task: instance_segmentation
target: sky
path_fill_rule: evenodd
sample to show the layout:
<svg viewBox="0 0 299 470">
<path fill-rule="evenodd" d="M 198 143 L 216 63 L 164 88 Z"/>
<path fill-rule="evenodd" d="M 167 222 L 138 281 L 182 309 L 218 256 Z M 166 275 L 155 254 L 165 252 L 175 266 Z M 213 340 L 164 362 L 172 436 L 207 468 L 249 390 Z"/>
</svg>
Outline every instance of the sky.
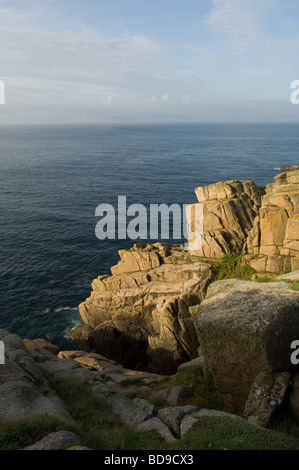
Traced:
<svg viewBox="0 0 299 470">
<path fill-rule="evenodd" d="M 0 78 L 5 88 L 5 104 L 0 104 L 0 125 L 12 124 L 125 123 L 238 122 L 299 122 L 299 105 L 291 103 L 291 83 L 299 78 L 299 5 L 297 0 L 0 0 Z"/>
</svg>

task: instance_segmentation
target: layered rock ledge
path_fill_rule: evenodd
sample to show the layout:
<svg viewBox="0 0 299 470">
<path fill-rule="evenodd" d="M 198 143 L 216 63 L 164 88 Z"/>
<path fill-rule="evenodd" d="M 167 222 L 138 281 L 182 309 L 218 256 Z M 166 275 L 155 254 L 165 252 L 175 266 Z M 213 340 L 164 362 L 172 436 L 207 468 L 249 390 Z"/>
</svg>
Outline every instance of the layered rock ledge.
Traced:
<svg viewBox="0 0 299 470">
<path fill-rule="evenodd" d="M 152 245 L 135 244 L 131 250 L 119 252 L 121 261 L 111 269 L 112 276 L 100 276 L 93 281 L 91 295 L 86 301 L 80 304 L 79 308 L 82 324 L 71 331 L 71 337 L 89 351 L 94 350 L 107 357 L 122 363 L 125 367 L 150 370 L 163 373 L 175 373 L 180 364 L 190 359 L 197 357 L 199 345 L 190 312 L 188 307 L 198 304 L 204 299 L 207 287 L 214 280 L 214 271 L 212 265 L 193 256 L 181 246 L 158 243 Z"/>
</svg>

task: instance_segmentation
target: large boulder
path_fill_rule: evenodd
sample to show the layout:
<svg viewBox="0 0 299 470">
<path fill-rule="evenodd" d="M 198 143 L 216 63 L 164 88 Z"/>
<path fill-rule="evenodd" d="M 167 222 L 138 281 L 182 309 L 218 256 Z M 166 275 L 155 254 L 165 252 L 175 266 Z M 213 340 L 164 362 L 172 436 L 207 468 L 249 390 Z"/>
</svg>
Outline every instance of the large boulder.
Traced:
<svg viewBox="0 0 299 470">
<path fill-rule="evenodd" d="M 205 300 L 196 308 L 197 314 L 195 325 L 201 347 L 214 377 L 215 383 L 221 394 L 224 404 L 230 409 L 236 411 L 242 411 L 254 381 L 261 371 L 282 372 L 292 371 L 294 367 L 290 360 L 292 342 L 299 337 L 299 293 L 292 290 L 286 282 L 260 283 L 235 279 L 214 282 L 209 288 Z"/>
<path fill-rule="evenodd" d="M 204 298 L 208 285 L 214 280 L 214 271 L 211 265 L 193 256 L 183 246 L 158 243 L 153 245 L 136 244 L 130 251 L 120 250 L 120 262 L 111 268 L 112 276 L 100 276 L 93 281 L 91 295 L 86 301 L 80 304 L 79 309 L 83 324 L 71 331 L 71 338 L 89 350 L 93 350 L 130 368 L 146 368 L 156 372 L 173 373 L 177 371 L 178 365 L 198 356 L 198 341 L 189 309 L 190 306 L 200 303 Z"/>
</svg>

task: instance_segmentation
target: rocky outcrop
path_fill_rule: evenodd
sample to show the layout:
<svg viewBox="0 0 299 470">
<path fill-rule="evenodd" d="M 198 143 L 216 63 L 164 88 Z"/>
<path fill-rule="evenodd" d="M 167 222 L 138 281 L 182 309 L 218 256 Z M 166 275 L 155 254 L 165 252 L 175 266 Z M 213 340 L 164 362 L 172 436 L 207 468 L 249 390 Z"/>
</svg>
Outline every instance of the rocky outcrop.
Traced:
<svg viewBox="0 0 299 470">
<path fill-rule="evenodd" d="M 94 351 L 119 362 L 130 368 L 145 369 L 165 373 L 174 373 L 180 364 L 198 356 L 198 343 L 189 308 L 200 303 L 204 299 L 207 287 L 215 279 L 212 264 L 206 261 L 222 258 L 224 254 L 247 252 L 241 263 L 249 264 L 257 273 L 274 273 L 298 269 L 299 257 L 299 170 L 294 170 L 277 175 L 274 182 L 263 188 L 258 187 L 251 181 L 234 181 L 220 182 L 195 189 L 198 203 L 191 205 L 188 223 L 189 229 L 196 226 L 194 217 L 197 205 L 203 209 L 203 235 L 201 248 L 191 251 L 182 246 L 159 243 L 148 245 L 138 243 L 130 250 L 120 250 L 120 262 L 111 268 L 111 275 L 100 276 L 93 281 L 91 296 L 79 305 L 82 324 L 71 331 L 71 338 L 88 351 Z"/>
<path fill-rule="evenodd" d="M 299 165 L 291 165 L 289 166 L 288 165 L 280 167 L 280 170 L 283 171 L 292 171 L 299 170 Z"/>
<path fill-rule="evenodd" d="M 61 351 L 60 350 L 57 346 L 50 343 L 47 340 L 43 339 L 34 339 L 34 340 L 25 338 L 27 339 L 22 340 L 27 349 L 31 349 L 35 350 L 44 349 L 50 352 L 55 355 L 59 355 L 57 354 Z"/>
<path fill-rule="evenodd" d="M 299 293 L 290 289 L 288 283 L 281 282 L 269 283 L 260 283 L 235 279 L 214 282 L 209 288 L 206 298 L 198 307 L 192 309 L 197 311 L 197 318 L 195 324 L 202 350 L 212 372 L 216 386 L 219 391 L 226 406 L 234 411 L 241 411 L 245 405 L 254 381 L 260 372 L 264 371 L 273 372 L 285 372 L 292 371 L 294 367 L 290 359 L 291 351 L 290 346 L 293 340 L 299 337 Z"/>
<path fill-rule="evenodd" d="M 203 235 L 201 248 L 193 252 L 197 255 L 212 258 L 220 258 L 224 255 L 239 252 L 247 252 L 253 255 L 249 260 L 251 266 L 259 271 L 270 272 L 299 269 L 299 169 L 294 166 L 291 169 L 274 177 L 275 182 L 269 184 L 264 188 L 257 187 L 252 181 L 234 181 L 220 182 L 204 187 L 199 187 L 195 191 L 199 203 L 190 206 L 195 207 L 199 205 L 203 206 Z M 195 227 L 194 215 L 195 211 L 190 210 L 188 223 L 191 227 Z"/>
<path fill-rule="evenodd" d="M 293 170 L 295 171 L 282 173 L 274 177 L 275 182 L 267 185 L 265 194 L 262 198 L 261 205 L 258 216 L 254 219 L 254 225 L 248 237 L 245 248 L 250 254 L 258 255 L 258 262 L 263 263 L 263 267 L 268 271 L 277 271 L 290 269 L 295 270 L 299 270 L 299 170 Z"/>
<path fill-rule="evenodd" d="M 31 417 L 35 415 L 49 415 L 58 417 L 66 421 L 72 421 L 71 417 L 67 411 L 63 403 L 50 387 L 38 366 L 33 359 L 20 337 L 5 330 L 0 330 L 0 339 L 5 345 L 5 364 L 0 366 L 0 418 L 12 420 Z M 54 357 L 49 351 L 50 357 Z"/>
<path fill-rule="evenodd" d="M 0 377 L 9 385 L 13 385 L 15 393 L 9 396 L 1 387 L 1 421 L 6 425 L 14 425 L 14 419 L 22 418 L 23 430 L 28 431 L 34 422 L 30 418 L 38 419 L 40 415 L 47 416 L 48 423 L 55 416 L 55 427 L 60 422 L 59 428 L 54 432 L 49 432 L 48 426 L 40 427 L 35 441 L 30 433 L 24 432 L 24 436 L 19 435 L 23 444 L 21 450 L 100 450 L 86 447 L 85 433 L 89 431 L 86 426 L 82 427 L 80 419 L 75 412 L 78 422 L 64 410 L 64 405 L 47 383 L 45 375 L 67 386 L 76 383 L 80 384 L 81 394 L 85 390 L 100 398 L 101 406 L 97 401 L 98 420 L 89 424 L 94 437 L 104 431 L 101 427 L 103 407 L 111 412 L 111 418 L 119 420 L 119 427 L 123 423 L 129 435 L 133 430 L 135 439 L 138 432 L 153 431 L 160 437 L 158 449 L 173 449 L 172 442 L 177 447 L 190 431 L 193 434 L 190 441 L 193 445 L 199 441 L 198 448 L 219 447 L 219 435 L 223 436 L 222 445 L 226 448 L 248 448 L 247 440 L 250 440 L 249 449 L 253 441 L 264 449 L 299 449 L 299 440 L 258 426 L 236 415 L 218 410 L 200 408 L 194 404 L 187 404 L 190 394 L 178 393 L 178 389 L 187 388 L 170 385 L 178 377 L 168 378 L 147 373 L 124 369 L 118 364 L 94 353 L 62 351 L 59 357 L 40 347 L 27 349 L 21 338 L 1 329 L 0 334 L 6 346 L 5 364 L 0 366 Z M 40 390 L 47 398 L 59 404 L 59 415 L 52 406 L 39 407 L 42 398 L 38 398 L 35 408 L 24 414 L 23 409 L 25 405 L 27 411 L 37 397 L 35 390 L 37 380 L 41 385 Z M 162 386 L 166 389 L 168 398 L 178 396 L 174 403 L 160 404 L 159 409 L 155 405 L 155 394 Z M 23 383 L 10 373 L 11 368 L 16 369 L 15 374 L 21 374 L 25 382 L 33 382 L 32 397 L 27 396 L 25 401 L 22 393 Z M 131 380 L 133 385 L 136 381 L 136 377 L 142 378 L 149 386 L 135 385 L 135 398 L 130 399 L 127 395 L 127 382 Z M 1 450 L 4 440 L 6 446 L 9 444 L 7 430 L 2 428 Z M 15 441 L 16 433 L 12 432 L 11 447 L 20 449 Z M 194 363 L 188 365 L 190 370 L 197 371 L 198 364 Z M 14 412 L 10 415 L 2 413 L 5 406 Z M 88 360 L 79 362 L 77 353 Z M 119 387 L 120 376 L 126 385 Z M 88 362 L 90 358 L 97 362 L 98 366 Z M 126 438 L 124 435 L 121 445 L 126 445 Z M 185 446 L 189 441 L 184 440 L 181 445 Z M 199 399 L 196 393 L 192 399 Z"/>
<path fill-rule="evenodd" d="M 211 258 L 221 258 L 224 254 L 231 253 L 241 252 L 243 248 L 249 233 L 252 228 L 261 204 L 261 195 L 264 194 L 264 189 L 258 187 L 251 181 L 229 181 L 225 182 L 220 182 L 203 187 L 198 187 L 195 191 L 198 200 L 197 204 L 190 206 L 203 205 L 203 232 L 202 247 L 194 252 L 197 256 L 201 256 Z M 188 220 L 190 225 L 194 226 L 194 220 Z M 195 211 L 190 210 L 190 215 L 194 217 Z"/>
<path fill-rule="evenodd" d="M 214 280 L 214 272 L 211 265 L 193 256 L 181 246 L 158 243 L 153 245 L 136 244 L 130 251 L 120 251 L 120 262 L 111 268 L 112 276 L 100 276 L 93 281 L 91 296 L 79 306 L 82 325 L 71 331 L 71 338 L 83 345 L 86 349 L 95 351 L 130 368 L 145 369 L 166 373 L 175 373 L 179 364 L 197 356 L 198 342 L 190 312 L 188 307 L 200 303 L 204 298 L 208 285 Z"/>
</svg>

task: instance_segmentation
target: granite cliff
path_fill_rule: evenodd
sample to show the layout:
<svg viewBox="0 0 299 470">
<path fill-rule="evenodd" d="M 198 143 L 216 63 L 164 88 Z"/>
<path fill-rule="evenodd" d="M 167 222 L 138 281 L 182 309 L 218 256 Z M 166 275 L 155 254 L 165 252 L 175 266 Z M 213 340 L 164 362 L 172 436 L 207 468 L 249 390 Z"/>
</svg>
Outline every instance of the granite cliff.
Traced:
<svg viewBox="0 0 299 470">
<path fill-rule="evenodd" d="M 244 405 L 257 376 L 265 370 L 272 374 L 286 373 L 289 380 L 295 370 L 290 363 L 290 342 L 299 338 L 299 294 L 291 289 L 288 283 L 279 283 L 268 286 L 255 282 L 258 277 L 274 277 L 282 272 L 299 270 L 299 170 L 294 170 L 279 174 L 264 188 L 257 187 L 252 181 L 233 181 L 221 182 L 195 189 L 199 204 L 203 206 L 203 244 L 199 251 L 186 251 L 183 246 L 158 243 L 153 245 L 135 244 L 131 250 L 119 252 L 120 262 L 111 269 L 111 275 L 101 276 L 94 280 L 90 297 L 79 306 L 82 324 L 71 331 L 71 337 L 88 351 L 93 351 L 115 360 L 130 368 L 170 374 L 175 373 L 180 364 L 203 354 L 203 360 L 212 372 L 216 384 L 227 406 L 239 411 Z M 251 268 L 252 277 L 242 284 L 237 280 L 216 282 L 223 256 L 243 252 L 242 265 Z"/>
<path fill-rule="evenodd" d="M 257 270 L 268 271 L 299 270 L 299 170 L 294 171 L 286 172 L 278 175 L 274 178 L 275 182 L 267 185 L 265 194 L 262 198 L 258 216 L 255 218 L 253 227 L 249 234 L 245 247 L 249 253 L 258 256 L 256 261 L 252 261 L 253 265 Z"/>
<path fill-rule="evenodd" d="M 264 188 L 257 187 L 252 181 L 236 181 L 220 182 L 204 187 L 195 189 L 199 204 L 203 205 L 203 241 L 201 249 L 195 252 L 194 255 L 216 258 L 221 258 L 224 254 L 243 251 L 253 255 L 250 259 L 252 267 L 258 271 L 273 272 L 299 269 L 299 169 L 279 174 L 274 178 L 275 182 L 269 184 Z"/>
</svg>

